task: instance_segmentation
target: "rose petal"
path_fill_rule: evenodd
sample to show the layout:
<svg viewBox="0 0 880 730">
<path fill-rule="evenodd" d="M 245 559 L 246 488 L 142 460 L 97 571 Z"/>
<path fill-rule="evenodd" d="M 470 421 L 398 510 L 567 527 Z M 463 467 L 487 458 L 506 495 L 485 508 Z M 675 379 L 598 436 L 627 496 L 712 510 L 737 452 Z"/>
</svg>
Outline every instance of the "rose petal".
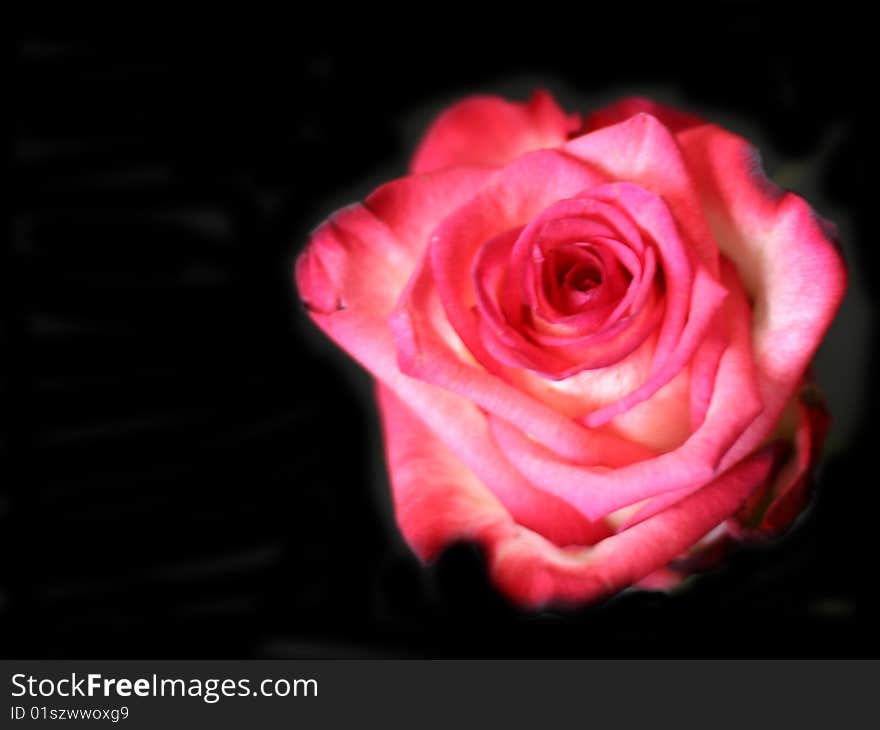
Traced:
<svg viewBox="0 0 880 730">
<path fill-rule="evenodd" d="M 475 96 L 464 99 L 445 110 L 432 124 L 416 150 L 410 168 L 413 173 L 420 173 L 457 166 L 500 166 L 529 151 L 560 146 L 580 125 L 579 114 L 567 115 L 546 91 L 535 91 L 528 103 L 517 103 L 495 96 Z"/>
<path fill-rule="evenodd" d="M 445 546 L 464 539 L 480 544 L 487 553 L 490 572 L 496 585 L 517 603 L 531 608 L 601 598 L 647 577 L 668 563 L 731 514 L 769 471 L 771 459 L 764 453 L 751 457 L 675 507 L 622 533 L 604 539 L 589 548 L 558 548 L 531 530 L 518 526 L 491 493 L 442 444 L 438 443 L 406 406 L 384 388 L 380 390 L 380 401 L 386 433 L 386 446 L 397 520 L 408 543 L 423 560 L 434 559 Z"/>
<path fill-rule="evenodd" d="M 669 592 L 680 586 L 683 581 L 685 576 L 678 572 L 667 567 L 662 567 L 637 582 L 634 586 L 640 590 L 660 592 Z"/>
<path fill-rule="evenodd" d="M 690 310 L 687 322 L 681 331 L 677 341 L 668 345 L 668 356 L 664 359 L 655 355 L 650 376 L 641 385 L 618 400 L 588 414 L 582 419 L 585 424 L 593 428 L 603 425 L 635 406 L 647 400 L 677 375 L 690 361 L 704 340 L 710 325 L 728 293 L 726 289 L 713 279 L 702 268 L 698 270 L 690 296 Z M 661 351 L 662 339 L 657 346 L 657 350 Z"/>
<path fill-rule="evenodd" d="M 383 184 L 365 199 L 364 206 L 390 229 L 399 245 L 412 254 L 412 264 L 421 257 L 427 246 L 429 235 L 441 220 L 458 207 L 472 198 L 496 173 L 492 170 L 462 167 L 438 173 L 413 175 Z"/>
<path fill-rule="evenodd" d="M 783 408 L 792 395 L 840 305 L 846 286 L 846 269 L 831 237 L 829 225 L 821 220 L 799 196 L 778 189 L 762 174 L 758 154 L 745 140 L 712 124 L 684 131 L 678 136 L 689 168 L 693 176 L 720 249 L 735 263 L 752 300 L 754 311 L 753 347 L 765 410 L 726 457 L 725 464 L 732 464 L 755 448 L 776 425 Z"/>
<path fill-rule="evenodd" d="M 296 281 L 300 297 L 309 309 L 327 314 L 337 310 L 353 307 L 380 312 L 385 316 L 404 287 L 427 245 L 427 234 L 443 217 L 469 199 L 489 180 L 493 173 L 485 170 L 463 169 L 398 179 L 381 186 L 367 198 L 365 205 L 353 205 L 339 211 L 313 233 L 307 246 L 296 262 Z M 362 263 L 368 268 L 367 272 L 360 268 Z"/>
<path fill-rule="evenodd" d="M 739 539 L 761 539 L 775 536 L 787 529 L 804 508 L 809 500 L 814 468 L 826 436 L 830 420 L 828 412 L 812 386 L 806 385 L 787 407 L 794 412 L 795 423 L 791 440 L 791 452 L 778 472 L 763 490 L 750 497 L 749 501 L 728 523 L 729 530 Z"/>
<path fill-rule="evenodd" d="M 655 117 L 674 133 L 705 123 L 703 119 L 697 116 L 669 106 L 664 105 L 643 97 L 628 97 L 589 114 L 586 126 L 587 131 L 592 131 L 620 123 L 639 113 L 645 113 Z"/>
<path fill-rule="evenodd" d="M 719 315 L 719 319 L 727 323 L 727 328 L 717 327 L 712 338 L 706 340 L 700 350 L 706 352 L 695 357 L 693 367 L 706 368 L 703 359 L 715 359 L 721 333 L 727 330 L 729 338 L 723 345 L 710 385 L 703 383 L 690 385 L 710 389 L 710 400 L 702 414 L 702 420 L 693 433 L 703 432 L 712 407 L 721 427 L 716 457 L 722 461 L 719 472 L 725 469 L 721 456 L 764 410 L 756 373 L 752 362 L 750 320 L 750 309 L 736 271 L 728 261 L 722 259 L 722 272 L 724 284 L 731 293 L 724 309 Z M 695 487 L 687 487 L 661 494 L 648 501 L 622 524 L 622 530 L 666 509 L 692 493 Z M 708 372 L 700 376 L 709 379 Z"/>
<path fill-rule="evenodd" d="M 449 542 L 474 536 L 469 531 L 473 526 L 471 508 L 479 523 L 482 512 L 490 511 L 501 521 L 514 522 L 538 533 L 557 545 L 589 545 L 610 535 L 612 531 L 601 521 L 592 523 L 577 514 L 565 503 L 519 482 L 503 496 L 490 490 L 430 428 L 387 387 L 378 385 L 377 394 L 382 418 L 388 464 L 398 522 L 408 542 L 420 557 L 428 560 Z M 410 490 L 405 499 L 401 499 L 401 488 Z"/>
</svg>

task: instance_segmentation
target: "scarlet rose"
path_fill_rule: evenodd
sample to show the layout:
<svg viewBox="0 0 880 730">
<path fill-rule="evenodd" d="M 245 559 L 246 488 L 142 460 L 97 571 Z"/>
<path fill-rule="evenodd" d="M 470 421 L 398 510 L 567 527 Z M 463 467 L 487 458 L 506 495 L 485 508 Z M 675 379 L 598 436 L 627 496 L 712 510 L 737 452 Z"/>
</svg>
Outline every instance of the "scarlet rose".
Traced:
<svg viewBox="0 0 880 730">
<path fill-rule="evenodd" d="M 523 607 L 590 601 L 629 586 L 661 587 L 696 566 L 710 543 L 776 533 L 788 526 L 806 502 L 810 474 L 828 419 L 805 373 L 843 295 L 847 277 L 827 224 L 799 196 L 781 191 L 764 177 L 756 151 L 741 137 L 689 114 L 632 98 L 581 119 L 560 109 L 548 93 L 538 92 L 525 105 L 487 96 L 467 98 L 441 113 L 418 146 L 409 175 L 381 186 L 362 203 L 339 211 L 314 232 L 295 269 L 298 290 L 314 322 L 376 377 L 396 517 L 408 544 L 426 561 L 454 541 L 471 540 L 483 546 L 494 583 Z"/>
</svg>

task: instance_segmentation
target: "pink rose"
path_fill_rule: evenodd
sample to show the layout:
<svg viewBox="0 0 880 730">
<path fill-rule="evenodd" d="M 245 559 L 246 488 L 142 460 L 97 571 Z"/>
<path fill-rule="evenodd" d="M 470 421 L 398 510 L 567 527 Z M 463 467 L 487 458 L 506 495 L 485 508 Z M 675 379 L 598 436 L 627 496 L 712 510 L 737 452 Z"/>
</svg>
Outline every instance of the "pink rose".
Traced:
<svg viewBox="0 0 880 730">
<path fill-rule="evenodd" d="M 560 109 L 548 93 L 538 92 L 524 105 L 485 95 L 465 99 L 440 114 L 417 148 L 409 176 L 387 183 L 358 204 L 341 210 L 318 228 L 295 266 L 298 290 L 314 322 L 376 377 L 396 516 L 406 541 L 423 560 L 431 560 L 448 544 L 467 539 L 483 546 L 495 585 L 526 608 L 591 601 L 629 586 L 664 587 L 700 565 L 709 548 L 731 540 L 776 534 L 788 526 L 807 502 L 810 475 L 828 420 L 806 370 L 845 293 L 846 273 L 829 226 L 801 198 L 776 188 L 763 174 L 757 153 L 744 139 L 697 117 L 640 99 L 628 99 L 581 119 Z"/>
</svg>

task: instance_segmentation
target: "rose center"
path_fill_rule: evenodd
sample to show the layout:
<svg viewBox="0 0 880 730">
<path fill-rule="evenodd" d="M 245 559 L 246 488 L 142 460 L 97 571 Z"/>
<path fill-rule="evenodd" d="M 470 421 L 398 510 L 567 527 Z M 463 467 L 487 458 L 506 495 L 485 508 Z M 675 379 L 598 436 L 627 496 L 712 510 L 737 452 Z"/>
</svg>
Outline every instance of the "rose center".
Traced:
<svg viewBox="0 0 880 730">
<path fill-rule="evenodd" d="M 571 266 L 563 275 L 560 283 L 564 286 L 577 291 L 586 292 L 601 285 L 603 281 L 603 273 L 600 267 L 592 263 L 582 263 Z"/>
</svg>

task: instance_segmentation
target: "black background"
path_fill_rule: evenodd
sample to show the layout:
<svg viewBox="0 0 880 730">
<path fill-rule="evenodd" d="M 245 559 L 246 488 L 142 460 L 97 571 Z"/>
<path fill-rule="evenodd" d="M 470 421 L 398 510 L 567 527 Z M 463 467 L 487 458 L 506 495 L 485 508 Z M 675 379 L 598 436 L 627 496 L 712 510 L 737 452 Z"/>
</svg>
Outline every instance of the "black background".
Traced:
<svg viewBox="0 0 880 730">
<path fill-rule="evenodd" d="M 678 596 L 626 593 L 603 605 L 568 614 L 521 615 L 492 593 L 475 550 L 457 546 L 426 570 L 409 555 L 393 527 L 368 379 L 309 326 L 294 296 L 289 269 L 309 230 L 339 206 L 403 171 L 419 130 L 443 104 L 468 91 L 504 90 L 524 98 L 536 79 L 564 98 L 612 98 L 619 91 L 671 90 L 686 105 L 719 109 L 757 129 L 779 159 L 824 160 L 815 195 L 848 217 L 846 249 L 858 253 L 853 277 L 863 285 L 878 273 L 878 250 L 869 246 L 868 109 L 872 80 L 859 20 L 737 2 L 666 8 L 629 6 L 620 13 L 541 7 L 542 20 L 477 19 L 443 5 L 357 18 L 339 8 L 322 17 L 282 17 L 255 22 L 203 18 L 193 25 L 135 16 L 99 24 L 48 18 L 19 21 L 12 51 L 10 224 L 2 268 L 2 597 L 3 653 L 10 657 L 657 656 L 877 656 L 880 652 L 872 592 L 877 577 L 875 448 L 867 424 L 857 424 L 826 462 L 815 507 L 785 541 L 738 554 Z M 851 357 L 876 365 L 873 330 L 862 328 Z M 877 297 L 869 292 L 844 314 L 864 322 Z M 858 393 L 863 414 L 877 408 L 876 390 Z"/>
</svg>

